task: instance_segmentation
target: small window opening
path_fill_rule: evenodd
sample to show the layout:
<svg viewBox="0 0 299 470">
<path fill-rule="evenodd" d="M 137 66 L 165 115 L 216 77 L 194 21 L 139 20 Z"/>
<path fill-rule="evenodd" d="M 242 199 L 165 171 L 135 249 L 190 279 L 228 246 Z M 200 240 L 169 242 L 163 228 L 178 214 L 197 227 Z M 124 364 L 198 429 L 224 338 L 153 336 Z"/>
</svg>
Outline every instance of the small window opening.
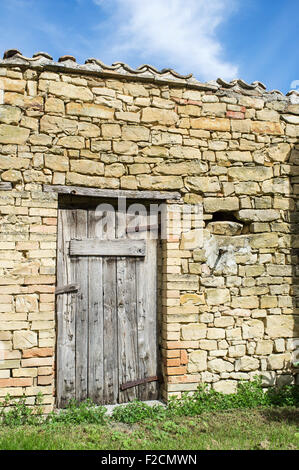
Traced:
<svg viewBox="0 0 299 470">
<path fill-rule="evenodd" d="M 227 212 L 223 211 L 219 211 L 214 213 L 210 222 L 221 221 L 231 222 L 242 223 L 244 226 L 243 222 L 240 222 L 235 216 L 232 212 L 228 211 Z"/>
<path fill-rule="evenodd" d="M 238 224 L 239 228 L 235 231 L 233 230 L 231 234 L 231 235 L 236 234 L 245 234 L 250 232 L 250 223 L 247 223 L 243 221 L 238 220 L 234 213 L 230 211 L 218 211 L 213 214 L 212 219 L 210 219 L 208 225 L 214 222 L 232 222 Z M 220 229 L 219 234 L 223 231 Z M 218 229 L 217 232 L 215 230 L 214 234 L 218 232 Z M 229 233 L 231 230 L 230 228 Z"/>
</svg>

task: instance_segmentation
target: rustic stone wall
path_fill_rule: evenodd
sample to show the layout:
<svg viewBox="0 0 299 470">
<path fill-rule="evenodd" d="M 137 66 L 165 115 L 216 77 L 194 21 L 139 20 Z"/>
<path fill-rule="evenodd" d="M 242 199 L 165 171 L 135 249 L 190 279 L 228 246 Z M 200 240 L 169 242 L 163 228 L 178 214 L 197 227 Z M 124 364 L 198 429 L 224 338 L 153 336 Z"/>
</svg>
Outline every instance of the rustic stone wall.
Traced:
<svg viewBox="0 0 299 470">
<path fill-rule="evenodd" d="M 299 188 L 299 106 L 283 95 L 220 87 L 214 91 L 186 84 L 157 83 L 124 76 L 110 77 L 100 73 L 90 74 L 76 71 L 0 63 L 0 182 L 12 182 L 13 190 L 0 190 L 0 337 L 2 352 L 0 364 L 0 398 L 9 393 L 13 396 L 27 395 L 29 404 L 33 404 L 38 391 L 44 395 L 45 411 L 52 409 L 55 399 L 54 357 L 55 345 L 55 279 L 57 211 L 57 194 L 43 191 L 43 184 L 138 190 L 175 190 L 181 193 L 179 204 L 203 204 L 203 224 L 197 221 L 191 230 L 163 241 L 162 280 L 162 323 L 161 340 L 165 397 L 196 389 L 200 382 L 211 383 L 216 390 L 228 392 L 235 390 L 239 380 L 262 374 L 265 385 L 294 381 L 293 355 L 299 343 L 298 290 L 298 216 L 296 212 Z"/>
</svg>

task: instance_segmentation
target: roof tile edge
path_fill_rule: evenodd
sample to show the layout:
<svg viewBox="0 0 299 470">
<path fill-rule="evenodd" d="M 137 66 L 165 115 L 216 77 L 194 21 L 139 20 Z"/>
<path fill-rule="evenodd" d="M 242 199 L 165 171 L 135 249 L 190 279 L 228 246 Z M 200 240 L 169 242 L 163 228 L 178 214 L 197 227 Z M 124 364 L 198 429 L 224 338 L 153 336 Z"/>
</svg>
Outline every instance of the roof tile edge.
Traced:
<svg viewBox="0 0 299 470">
<path fill-rule="evenodd" d="M 44 52 L 38 52 L 34 54 L 32 58 L 26 57 L 17 49 L 11 49 L 4 52 L 3 60 L 0 60 L 0 67 L 7 66 L 29 66 L 33 68 L 57 70 L 79 73 L 78 72 L 123 78 L 139 79 L 138 80 L 185 86 L 189 88 L 195 88 L 208 91 L 228 91 L 240 93 L 251 96 L 260 96 L 275 97 L 281 100 L 288 100 L 292 103 L 299 104 L 299 91 L 295 90 L 290 90 L 285 96 L 281 91 L 277 90 L 267 91 L 266 87 L 263 83 L 256 81 L 250 84 L 241 79 L 236 79 L 229 82 L 219 78 L 217 80 L 203 83 L 194 78 L 192 74 L 182 75 L 170 68 L 159 70 L 153 66 L 148 64 L 144 64 L 135 69 L 122 62 L 115 62 L 110 66 L 98 59 L 92 58 L 87 59 L 84 64 L 77 64 L 75 57 L 68 55 L 60 57 L 57 62 L 53 60 L 52 56 Z"/>
</svg>

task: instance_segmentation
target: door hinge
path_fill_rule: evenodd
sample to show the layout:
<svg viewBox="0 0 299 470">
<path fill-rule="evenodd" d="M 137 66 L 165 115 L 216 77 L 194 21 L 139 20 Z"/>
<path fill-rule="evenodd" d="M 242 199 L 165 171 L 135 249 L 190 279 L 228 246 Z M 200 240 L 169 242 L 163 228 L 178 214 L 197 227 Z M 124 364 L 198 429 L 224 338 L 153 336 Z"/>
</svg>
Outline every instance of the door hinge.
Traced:
<svg viewBox="0 0 299 470">
<path fill-rule="evenodd" d="M 156 376 L 152 376 L 141 379 L 136 379 L 138 380 L 128 382 L 120 385 L 120 390 L 123 391 L 130 388 L 147 383 L 148 383 L 161 380 L 160 379 L 160 377 Z"/>
<path fill-rule="evenodd" d="M 55 295 L 57 295 L 67 293 L 77 292 L 79 289 L 79 285 L 75 284 L 69 284 L 62 287 L 56 287 L 55 291 Z"/>
</svg>

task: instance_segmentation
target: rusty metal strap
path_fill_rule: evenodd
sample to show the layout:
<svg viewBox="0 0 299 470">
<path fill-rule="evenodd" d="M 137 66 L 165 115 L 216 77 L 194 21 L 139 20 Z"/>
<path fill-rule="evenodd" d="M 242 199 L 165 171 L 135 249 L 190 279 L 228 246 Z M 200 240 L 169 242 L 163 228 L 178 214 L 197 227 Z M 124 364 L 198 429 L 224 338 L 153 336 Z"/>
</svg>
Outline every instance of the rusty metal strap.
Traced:
<svg viewBox="0 0 299 470">
<path fill-rule="evenodd" d="M 75 284 L 69 284 L 62 287 L 57 287 L 55 290 L 55 295 L 57 295 L 67 293 L 76 292 L 79 290 L 79 286 Z"/>
<path fill-rule="evenodd" d="M 157 376 L 152 376 L 141 379 L 140 379 L 122 384 L 121 383 L 120 390 L 123 391 L 127 389 L 132 388 L 139 385 L 156 381 L 158 381 L 161 379 Z"/>
<path fill-rule="evenodd" d="M 159 229 L 159 225 L 157 224 L 154 224 L 150 225 L 138 226 L 134 227 L 127 227 L 126 232 L 129 233 L 138 233 L 146 231 L 156 231 Z"/>
</svg>

